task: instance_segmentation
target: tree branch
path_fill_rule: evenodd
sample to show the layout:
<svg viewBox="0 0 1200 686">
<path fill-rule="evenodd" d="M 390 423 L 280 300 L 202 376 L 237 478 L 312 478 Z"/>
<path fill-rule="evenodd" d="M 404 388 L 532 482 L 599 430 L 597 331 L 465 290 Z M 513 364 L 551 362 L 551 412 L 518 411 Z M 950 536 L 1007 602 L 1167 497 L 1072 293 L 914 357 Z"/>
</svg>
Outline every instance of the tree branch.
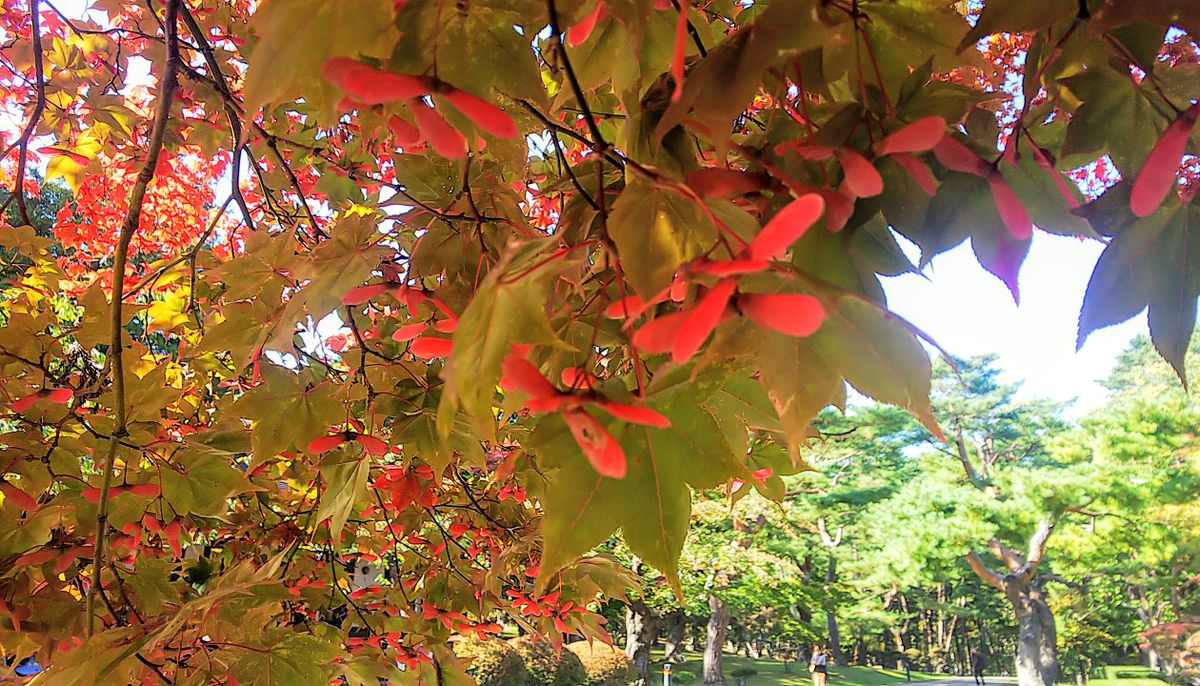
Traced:
<svg viewBox="0 0 1200 686">
<path fill-rule="evenodd" d="M 1004 577 L 999 573 L 986 566 L 986 565 L 974 550 L 967 552 L 967 559 L 970 566 L 977 576 L 982 580 L 999 590 L 1004 591 L 1005 587 Z"/>
<path fill-rule="evenodd" d="M 164 27 L 167 47 L 153 127 L 147 146 L 147 156 L 130 193 L 129 206 L 121 227 L 114 256 L 111 316 L 110 320 L 111 338 L 108 354 L 112 361 L 111 370 L 114 393 L 114 427 L 103 466 L 103 474 L 96 518 L 96 537 L 91 584 L 87 596 L 87 636 L 93 636 L 95 629 L 95 598 L 101 586 L 107 531 L 108 505 L 113 479 L 118 445 L 127 432 L 128 416 L 126 402 L 123 350 L 123 311 L 124 281 L 130 242 L 139 225 L 142 207 L 147 189 L 154 176 L 169 121 L 174 94 L 178 82 L 176 72 L 180 61 L 176 21 L 180 0 L 167 0 Z"/>
<path fill-rule="evenodd" d="M 1049 537 L 1053 532 L 1057 522 L 1050 519 L 1042 519 L 1030 540 L 1028 554 L 1025 564 L 1020 569 L 1019 574 L 1027 579 L 1031 579 L 1036 572 L 1042 560 Z"/>
<path fill-rule="evenodd" d="M 36 97 L 28 124 L 16 143 L 19 149 L 14 191 L 17 205 L 23 222 L 28 226 L 30 222 L 23 189 L 29 142 L 39 122 L 46 103 L 46 98 L 42 43 L 40 29 L 40 12 L 38 0 L 31 0 L 30 6 L 31 24 L 31 38 L 33 49 Z"/>
</svg>

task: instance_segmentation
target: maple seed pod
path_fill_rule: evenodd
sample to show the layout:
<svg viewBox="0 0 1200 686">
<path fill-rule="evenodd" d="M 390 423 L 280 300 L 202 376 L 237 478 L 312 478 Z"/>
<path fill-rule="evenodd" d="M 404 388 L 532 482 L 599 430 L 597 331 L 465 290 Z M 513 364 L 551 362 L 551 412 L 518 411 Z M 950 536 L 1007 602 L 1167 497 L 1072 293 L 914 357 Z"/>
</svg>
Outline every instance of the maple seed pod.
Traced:
<svg viewBox="0 0 1200 686">
<path fill-rule="evenodd" d="M 987 177 L 991 168 L 981 157 L 962 142 L 947 135 L 933 149 L 935 156 L 942 165 L 952 170 Z"/>
<path fill-rule="evenodd" d="M 932 197 L 936 194 L 937 188 L 936 181 L 928 167 L 923 161 L 908 153 L 894 153 L 889 157 L 910 176 L 926 194 Z"/>
<path fill-rule="evenodd" d="M 442 115 L 422 101 L 414 101 L 409 105 L 421 134 L 436 154 L 449 158 L 463 158 L 467 152 L 467 145 L 465 137 L 445 120 Z"/>
<path fill-rule="evenodd" d="M 811 295 L 790 293 L 765 293 L 763 294 L 743 294 L 738 297 L 737 305 L 739 310 L 760 326 L 792 336 L 805 337 L 813 334 L 818 330 L 825 316 L 824 308 L 818 299 Z"/>
<path fill-rule="evenodd" d="M 1145 217 L 1157 210 L 1175 185 L 1177 173 L 1189 139 L 1200 115 L 1200 102 L 1181 112 L 1161 136 L 1150 153 L 1135 179 L 1130 196 L 1130 208 L 1137 217 Z"/>
<path fill-rule="evenodd" d="M 693 356 L 716 327 L 724 314 L 738 283 L 730 278 L 719 282 L 689 311 L 687 317 L 680 327 L 672 344 L 672 359 L 681 365 Z"/>
<path fill-rule="evenodd" d="M 388 121 L 388 129 L 392 133 L 394 145 L 401 148 L 409 148 L 420 143 L 421 139 L 419 130 L 412 124 L 396 115 L 392 115 Z"/>
<path fill-rule="evenodd" d="M 825 201 L 819 194 L 811 193 L 802 196 L 785 206 L 768 222 L 750 244 L 747 257 L 754 260 L 769 260 L 781 258 L 788 248 L 814 224 L 825 209 Z"/>
<path fill-rule="evenodd" d="M 872 163 L 864 156 L 855 150 L 840 147 L 837 151 L 837 156 L 843 168 L 847 190 L 854 196 L 859 198 L 872 197 L 881 193 L 883 189 L 883 179 Z"/>
<path fill-rule="evenodd" d="M 912 122 L 880 139 L 874 146 L 877 155 L 885 155 L 897 153 L 924 152 L 934 148 L 945 136 L 947 123 L 943 117 L 936 115 L 932 115 Z"/>
<path fill-rule="evenodd" d="M 434 84 L 429 78 L 422 76 L 396 73 L 378 69 L 348 57 L 336 56 L 325 61 L 321 68 L 322 75 L 331 83 L 339 87 L 354 99 L 364 104 L 372 105 L 411 99 L 420 97 L 431 92 Z"/>
<path fill-rule="evenodd" d="M 993 171 L 988 177 L 989 184 L 997 209 L 1006 228 L 1013 237 L 1019 240 L 1026 240 L 1031 237 L 1033 228 L 1031 220 L 1024 206 L 999 171 Z"/>
<path fill-rule="evenodd" d="M 626 457 L 619 443 L 603 425 L 585 410 L 581 408 L 572 408 L 563 413 L 564 419 L 573 436 L 591 465 L 600 475 L 617 479 L 624 478 L 627 469 Z"/>
<path fill-rule="evenodd" d="M 607 13 L 607 8 L 603 0 L 598 0 L 594 8 L 585 16 L 583 20 L 570 28 L 567 33 L 567 43 L 572 46 L 576 46 L 586 42 L 592 33 L 598 21 L 604 18 Z"/>
<path fill-rule="evenodd" d="M 455 89 L 441 94 L 453 106 L 486 132 L 501 138 L 509 138 L 517 136 L 518 132 L 516 125 L 508 114 L 502 109 L 494 104 L 467 92 Z"/>
</svg>

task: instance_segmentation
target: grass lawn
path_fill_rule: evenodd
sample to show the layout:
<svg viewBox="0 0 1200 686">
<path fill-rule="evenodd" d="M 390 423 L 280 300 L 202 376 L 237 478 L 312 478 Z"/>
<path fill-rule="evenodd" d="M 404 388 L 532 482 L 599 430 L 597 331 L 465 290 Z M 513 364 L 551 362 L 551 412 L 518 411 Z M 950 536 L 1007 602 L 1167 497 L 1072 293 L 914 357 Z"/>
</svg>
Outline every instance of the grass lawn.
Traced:
<svg viewBox="0 0 1200 686">
<path fill-rule="evenodd" d="M 738 677 L 733 674 L 740 668 L 756 670 L 755 674 L 745 676 L 747 686 L 810 686 L 812 682 L 805 663 L 792 663 L 786 671 L 784 662 L 768 659 L 756 659 L 726 654 L 724 659 L 727 684 L 736 685 Z M 881 686 L 905 682 L 904 671 L 860 666 L 845 667 L 831 667 L 828 682 L 829 686 Z M 684 661 L 676 664 L 673 669 L 674 674 L 687 673 L 685 677 L 673 679 L 673 686 L 702 686 L 702 656 L 688 653 Z M 913 671 L 912 676 L 913 681 L 940 678 L 946 676 Z M 655 684 L 661 683 L 661 665 L 656 663 L 653 667 Z M 656 651 L 654 658 L 661 659 L 661 652 Z M 1137 686 L 1123 681 L 1120 686 Z M 1164 686 L 1161 682 L 1154 686 Z"/>
<path fill-rule="evenodd" d="M 1105 677 L 1090 680 L 1087 686 L 1165 686 L 1167 682 L 1154 676 L 1155 672 L 1148 667 L 1140 665 L 1111 665 L 1104 668 Z"/>
</svg>

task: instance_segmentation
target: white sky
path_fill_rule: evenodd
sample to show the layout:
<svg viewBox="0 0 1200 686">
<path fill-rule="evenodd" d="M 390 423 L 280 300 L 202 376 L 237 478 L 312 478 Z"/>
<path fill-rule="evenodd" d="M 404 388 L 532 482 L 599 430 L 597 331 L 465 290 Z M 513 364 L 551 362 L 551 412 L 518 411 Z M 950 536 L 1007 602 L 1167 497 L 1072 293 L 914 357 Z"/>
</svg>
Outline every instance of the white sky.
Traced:
<svg viewBox="0 0 1200 686">
<path fill-rule="evenodd" d="M 1075 351 L 1078 314 L 1088 279 L 1104 245 L 1096 242 L 1035 232 L 1031 250 L 1020 274 L 1021 306 L 1016 306 L 1005 285 L 978 265 L 968 243 L 935 258 L 926 270 L 929 280 L 913 274 L 884 280 L 891 309 L 913 322 L 953 355 L 966 356 L 995 352 L 1008 381 L 1023 381 L 1023 397 L 1042 396 L 1064 401 L 1079 398 L 1070 414 L 1081 413 L 1104 402 L 1104 390 L 1097 382 L 1106 377 L 1116 358 L 1133 336 L 1149 331 L 1144 312 L 1126 323 L 1094 332 L 1080 351 Z"/>
</svg>

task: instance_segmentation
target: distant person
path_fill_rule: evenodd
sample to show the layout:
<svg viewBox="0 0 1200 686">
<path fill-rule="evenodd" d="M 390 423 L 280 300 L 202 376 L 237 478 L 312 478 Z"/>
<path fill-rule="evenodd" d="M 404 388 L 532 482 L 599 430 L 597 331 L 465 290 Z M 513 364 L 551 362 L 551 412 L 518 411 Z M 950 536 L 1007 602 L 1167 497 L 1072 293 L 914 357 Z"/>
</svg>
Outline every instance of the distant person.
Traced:
<svg viewBox="0 0 1200 686">
<path fill-rule="evenodd" d="M 976 686 L 982 686 L 986 683 L 984 678 L 984 674 L 987 664 L 986 659 L 978 649 L 972 649 L 970 657 L 971 667 Z"/>
<path fill-rule="evenodd" d="M 828 659 L 823 646 L 818 645 L 814 647 L 811 659 L 809 665 L 809 670 L 812 675 L 813 681 L 813 686 L 826 686 L 827 682 L 828 668 Z"/>
</svg>

